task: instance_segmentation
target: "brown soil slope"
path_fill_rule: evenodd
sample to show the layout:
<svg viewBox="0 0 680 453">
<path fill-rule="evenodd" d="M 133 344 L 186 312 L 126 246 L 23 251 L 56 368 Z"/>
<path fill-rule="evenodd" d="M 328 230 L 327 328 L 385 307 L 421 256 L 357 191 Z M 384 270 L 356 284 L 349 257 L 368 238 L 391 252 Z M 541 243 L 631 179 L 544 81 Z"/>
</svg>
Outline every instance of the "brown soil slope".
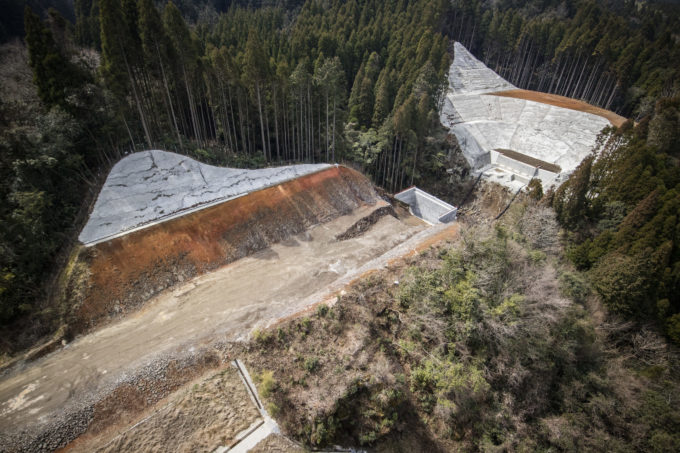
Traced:
<svg viewBox="0 0 680 453">
<path fill-rule="evenodd" d="M 81 250 L 69 276 L 64 293 L 67 306 L 75 306 L 68 321 L 70 337 L 87 331 L 102 321 L 135 309 L 156 294 L 177 283 L 204 273 L 248 255 L 301 232 L 315 224 L 323 223 L 350 212 L 363 204 L 373 204 L 377 198 L 370 182 L 358 172 L 344 167 L 334 167 L 249 194 L 245 196 L 102 243 Z"/>
<path fill-rule="evenodd" d="M 603 117 L 616 127 L 620 127 L 627 119 L 613 112 L 594 106 L 583 101 L 578 100 L 554 94 L 551 94 L 528 90 L 519 89 L 511 90 L 490 93 L 485 93 L 492 95 L 516 98 L 552 105 L 564 108 L 591 113 Z"/>
</svg>

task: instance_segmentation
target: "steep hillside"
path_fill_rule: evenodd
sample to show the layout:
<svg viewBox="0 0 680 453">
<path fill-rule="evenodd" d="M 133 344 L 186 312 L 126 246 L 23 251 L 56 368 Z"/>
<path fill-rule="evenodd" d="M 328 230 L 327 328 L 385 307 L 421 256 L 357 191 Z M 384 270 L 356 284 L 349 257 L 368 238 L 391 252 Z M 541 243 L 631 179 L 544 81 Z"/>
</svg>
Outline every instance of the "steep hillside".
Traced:
<svg viewBox="0 0 680 453">
<path fill-rule="evenodd" d="M 253 341 L 244 362 L 261 376 L 261 388 L 268 389 L 267 403 L 286 433 L 312 449 L 341 445 L 381 452 L 575 451 L 584 452 L 676 451 L 680 445 L 678 351 L 650 329 L 639 330 L 604 310 L 582 276 L 565 261 L 558 240 L 558 226 L 552 209 L 520 196 L 504 217 L 491 226 L 486 223 L 497 213 L 495 202 L 499 192 L 487 186 L 473 206 L 481 213 L 479 220 L 460 225 L 460 234 L 354 283 L 336 302 L 262 332 Z M 510 193 L 500 199 L 507 203 Z"/>
<path fill-rule="evenodd" d="M 322 170 L 271 187 L 255 191 L 233 199 L 89 246 L 81 247 L 70 267 L 62 298 L 71 337 L 87 330 L 101 321 L 139 307 L 154 295 L 171 286 L 253 253 L 304 231 L 309 227 L 349 213 L 363 204 L 376 204 L 377 197 L 369 181 L 355 171 L 342 167 L 308 167 Z M 94 218 L 83 231 L 81 237 L 96 239 L 99 230 L 87 229 L 89 225 L 100 225 L 102 205 L 110 204 L 107 191 L 111 185 L 120 184 L 123 169 L 128 169 L 129 187 L 133 187 L 140 173 L 144 176 L 144 167 L 126 166 L 123 160 L 117 172 L 114 168 L 112 183 L 107 182 L 95 207 Z M 161 198 L 164 192 L 154 195 L 155 184 L 142 185 L 147 192 L 132 200 L 123 198 L 124 207 L 158 212 L 156 207 L 170 209 L 172 197 Z M 176 199 L 186 200 L 191 197 L 191 191 L 175 185 L 153 171 L 153 178 L 158 179 L 166 192 L 177 194 Z M 230 177 L 214 178 L 228 188 L 244 180 L 243 171 L 232 171 Z M 133 215 L 114 212 L 112 217 L 128 223 L 138 221 Z M 284 171 L 275 174 L 281 178 L 295 173 Z M 201 177 L 199 172 L 191 172 L 189 178 Z M 150 200 L 148 205 L 139 200 Z M 254 187 L 251 180 L 247 188 Z"/>
<path fill-rule="evenodd" d="M 542 98 L 535 96 L 507 96 L 514 87 L 484 65 L 459 43 L 454 44 L 454 59 L 449 71 L 449 87 L 440 116 L 441 122 L 455 134 L 463 152 L 474 173 L 516 190 L 524 186 L 534 177 L 538 178 L 546 189 L 553 185 L 558 186 L 592 150 L 599 132 L 611 123 L 600 114 L 592 114 L 593 109 L 585 109 L 565 108 L 554 101 L 544 103 Z"/>
</svg>

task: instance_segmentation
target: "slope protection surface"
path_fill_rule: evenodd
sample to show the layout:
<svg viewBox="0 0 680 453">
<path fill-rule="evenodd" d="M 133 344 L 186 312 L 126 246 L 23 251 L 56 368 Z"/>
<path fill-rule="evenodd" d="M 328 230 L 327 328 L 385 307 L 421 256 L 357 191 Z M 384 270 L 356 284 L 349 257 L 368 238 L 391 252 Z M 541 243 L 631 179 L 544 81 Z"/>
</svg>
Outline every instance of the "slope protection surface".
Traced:
<svg viewBox="0 0 680 453">
<path fill-rule="evenodd" d="M 188 157 L 166 151 L 152 150 L 132 154 L 124 158 L 113 167 L 98 197 L 89 219 L 78 239 L 88 245 L 112 238 L 141 226 L 199 209 L 214 203 L 223 201 L 329 167 L 327 164 L 307 164 L 252 170 L 216 167 L 200 163 Z"/>
<path fill-rule="evenodd" d="M 481 172 L 488 178 L 514 189 L 520 188 L 533 177 L 538 177 L 546 188 L 553 184 L 558 184 L 591 152 L 599 132 L 611 123 L 606 119 L 594 114 L 519 98 L 497 96 L 493 94 L 516 88 L 478 60 L 460 43 L 454 43 L 455 56 L 449 72 L 449 88 L 440 118 L 443 125 L 447 127 L 456 135 L 466 158 L 477 175 Z M 535 166 L 536 160 L 552 164 L 549 168 L 559 167 L 560 171 L 556 172 Z M 508 154 L 525 155 L 526 159 L 508 157 Z M 504 154 L 505 149 L 512 152 Z"/>
</svg>

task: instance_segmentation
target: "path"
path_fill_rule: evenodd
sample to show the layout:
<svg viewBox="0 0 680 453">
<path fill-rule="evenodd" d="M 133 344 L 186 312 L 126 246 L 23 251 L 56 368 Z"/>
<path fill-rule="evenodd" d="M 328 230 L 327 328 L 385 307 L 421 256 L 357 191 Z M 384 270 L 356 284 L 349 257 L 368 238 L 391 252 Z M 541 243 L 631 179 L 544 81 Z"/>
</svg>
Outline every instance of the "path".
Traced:
<svg viewBox="0 0 680 453">
<path fill-rule="evenodd" d="M 246 335 L 257 323 L 266 323 L 300 310 L 309 304 L 323 299 L 369 269 L 382 266 L 391 259 L 405 253 L 430 236 L 440 234 L 446 225 L 429 228 L 412 218 L 405 222 L 390 216 L 384 217 L 362 236 L 344 241 L 335 241 L 334 236 L 343 232 L 356 221 L 382 205 L 358 209 L 352 214 L 313 228 L 302 234 L 161 294 L 147 304 L 145 308 L 127 318 L 83 337 L 21 370 L 11 370 L 0 379 L 0 445 L 3 436 L 27 427 L 36 428 L 56 417 L 66 414 L 82 401 L 99 397 L 128 373 L 140 368 L 160 355 L 190 350 L 192 346 L 217 338 L 235 339 Z"/>
</svg>

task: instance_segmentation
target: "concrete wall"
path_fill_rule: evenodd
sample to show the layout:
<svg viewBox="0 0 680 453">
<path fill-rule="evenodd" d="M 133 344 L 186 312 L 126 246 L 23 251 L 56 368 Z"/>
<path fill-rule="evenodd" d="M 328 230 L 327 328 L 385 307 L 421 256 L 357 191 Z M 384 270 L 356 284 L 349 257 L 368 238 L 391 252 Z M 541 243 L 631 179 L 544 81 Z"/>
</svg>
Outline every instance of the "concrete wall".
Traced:
<svg viewBox="0 0 680 453">
<path fill-rule="evenodd" d="M 512 171 L 522 177 L 528 178 L 530 180 L 534 175 L 536 171 L 536 167 L 516 160 L 499 153 L 496 151 L 491 151 L 492 163 L 495 163 L 500 166 L 508 169 Z"/>
<path fill-rule="evenodd" d="M 413 214 L 414 215 L 432 224 L 441 223 L 447 223 L 455 220 L 457 212 L 457 208 L 437 198 L 430 194 L 415 187 L 411 187 L 395 195 L 395 198 L 409 205 Z"/>
</svg>

